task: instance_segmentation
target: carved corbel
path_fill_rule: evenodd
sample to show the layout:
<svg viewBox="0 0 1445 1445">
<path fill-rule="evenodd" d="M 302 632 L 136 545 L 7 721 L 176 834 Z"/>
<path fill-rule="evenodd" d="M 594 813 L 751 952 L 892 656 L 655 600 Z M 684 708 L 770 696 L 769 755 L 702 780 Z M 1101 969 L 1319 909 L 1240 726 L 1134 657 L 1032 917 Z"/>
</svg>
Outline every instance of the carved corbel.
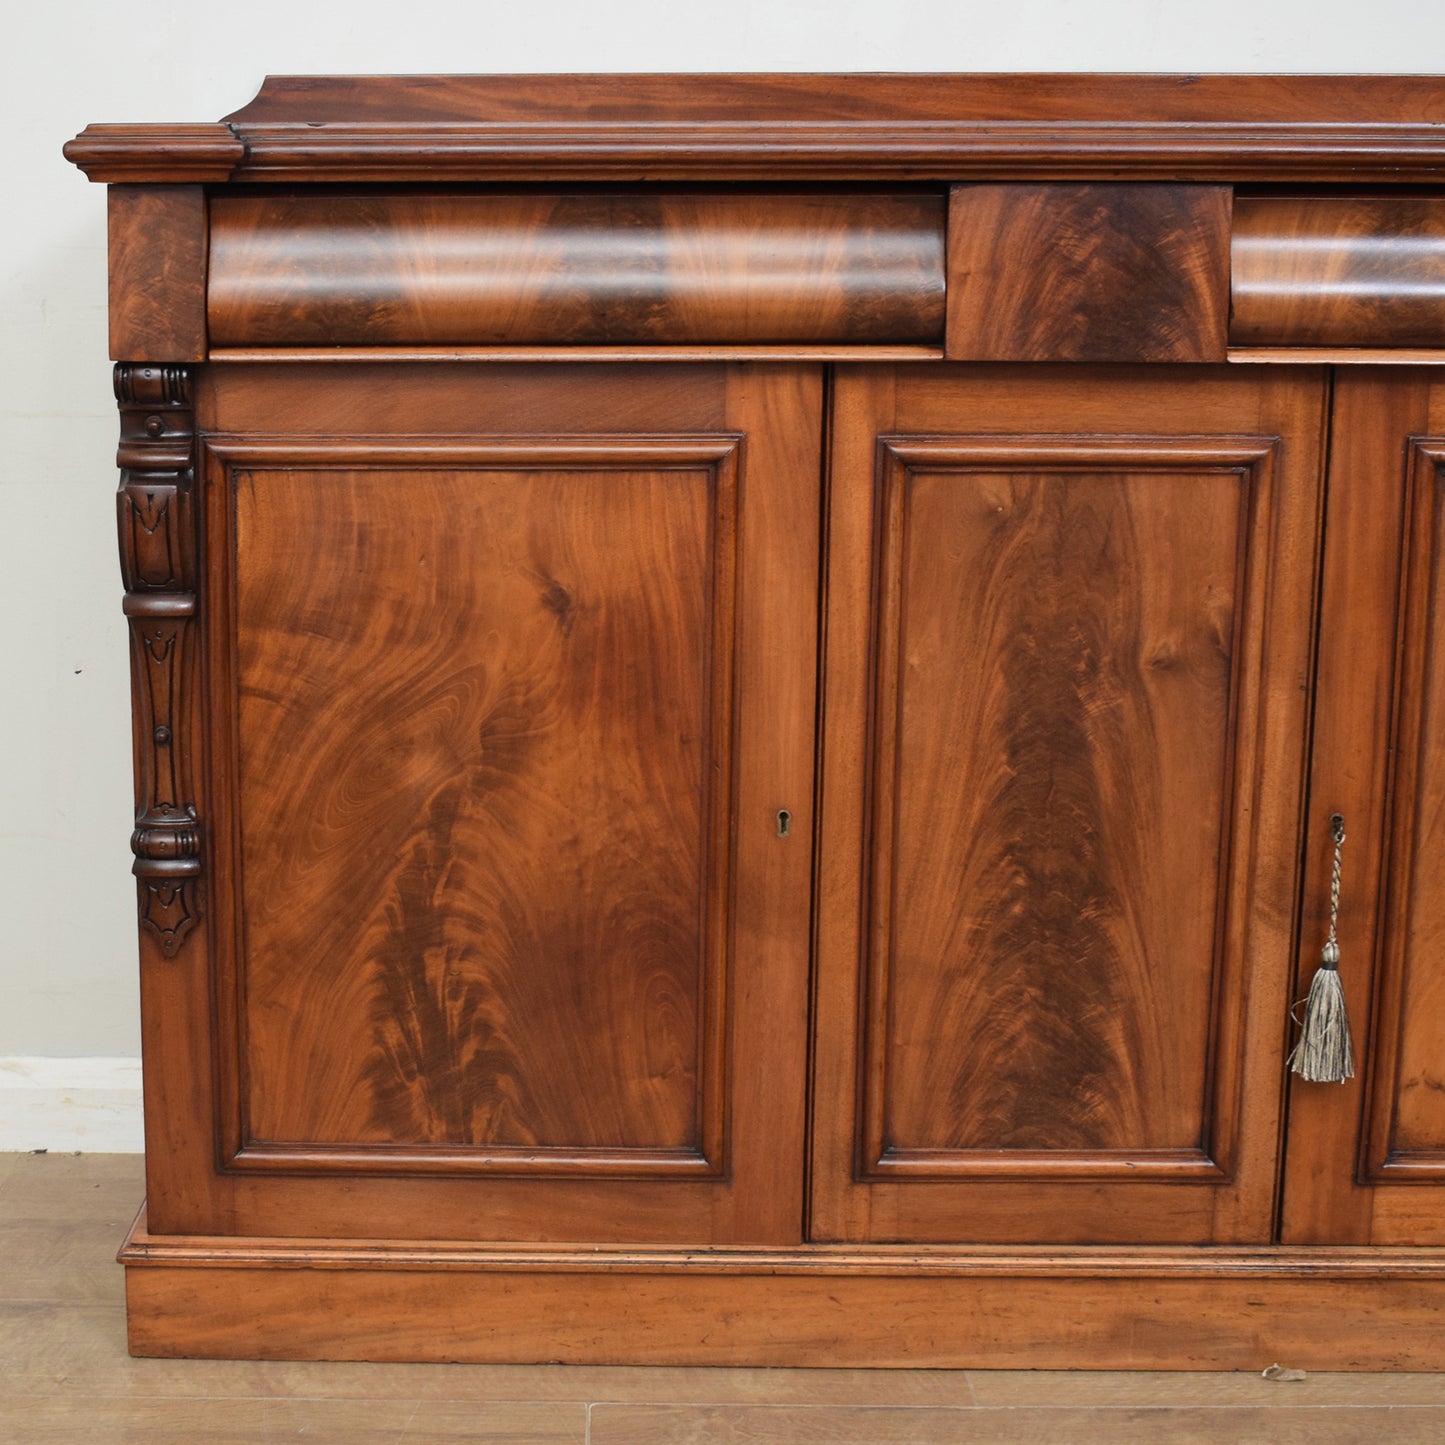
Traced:
<svg viewBox="0 0 1445 1445">
<path fill-rule="evenodd" d="M 194 426 L 188 370 L 183 366 L 123 362 L 115 367 L 115 392 L 120 412 L 118 515 L 121 567 L 126 590 L 124 608 L 130 626 L 136 750 L 136 824 L 131 838 L 141 926 L 155 934 L 165 955 L 174 956 L 200 915 L 201 835 L 194 798 L 189 722 L 194 673 L 196 594 L 196 523 L 193 493 Z"/>
</svg>

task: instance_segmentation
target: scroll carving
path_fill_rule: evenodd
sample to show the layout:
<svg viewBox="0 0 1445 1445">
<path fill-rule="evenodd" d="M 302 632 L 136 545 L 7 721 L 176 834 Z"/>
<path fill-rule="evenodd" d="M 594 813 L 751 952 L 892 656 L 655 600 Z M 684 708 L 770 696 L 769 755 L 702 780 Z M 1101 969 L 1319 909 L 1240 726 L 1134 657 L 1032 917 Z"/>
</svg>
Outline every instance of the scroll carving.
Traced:
<svg viewBox="0 0 1445 1445">
<path fill-rule="evenodd" d="M 165 955 L 173 957 L 200 916 L 201 836 L 193 794 L 189 712 L 194 666 L 196 595 L 196 543 L 193 488 L 193 419 L 188 371 L 185 367 L 123 362 L 115 367 L 115 392 L 120 412 L 118 519 L 125 613 L 129 621 L 135 706 L 136 822 L 131 840 L 142 927 L 155 934 Z"/>
</svg>

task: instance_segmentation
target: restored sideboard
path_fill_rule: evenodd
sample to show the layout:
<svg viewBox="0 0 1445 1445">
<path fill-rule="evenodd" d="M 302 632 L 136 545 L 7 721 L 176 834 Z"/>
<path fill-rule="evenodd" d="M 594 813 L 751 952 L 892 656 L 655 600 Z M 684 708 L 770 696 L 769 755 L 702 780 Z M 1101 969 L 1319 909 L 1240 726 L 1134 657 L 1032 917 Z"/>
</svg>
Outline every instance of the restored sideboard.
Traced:
<svg viewBox="0 0 1445 1445">
<path fill-rule="evenodd" d="M 119 538 L 132 642 L 148 1203 L 123 1250 L 135 1353 L 320 1358 L 956 1366 L 1445 1368 L 1445 212 L 1445 82 L 1421 77 L 751 76 L 279 78 L 221 124 L 89 127 L 66 154 L 110 191 L 110 330 L 120 414 Z M 1293 1017 L 1329 939 L 1337 939 L 1355 1071 L 1341 1086 L 1292 1075 Z"/>
</svg>

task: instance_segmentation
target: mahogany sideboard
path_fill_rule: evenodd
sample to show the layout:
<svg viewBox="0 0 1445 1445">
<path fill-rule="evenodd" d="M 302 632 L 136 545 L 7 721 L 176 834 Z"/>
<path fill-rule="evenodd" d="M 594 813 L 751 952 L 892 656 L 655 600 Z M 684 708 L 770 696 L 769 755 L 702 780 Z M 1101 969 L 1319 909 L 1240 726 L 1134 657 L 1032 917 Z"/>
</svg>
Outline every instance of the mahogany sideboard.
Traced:
<svg viewBox="0 0 1445 1445">
<path fill-rule="evenodd" d="M 148 1202 L 122 1251 L 136 1354 L 297 1358 L 958 1366 L 1445 1368 L 1445 443 L 1445 82 L 1421 77 L 817 76 L 273 78 L 220 124 L 89 127 L 66 154 L 110 192 L 110 335 L 120 413 L 119 536 L 132 650 Z M 1354 1035 L 1352 1079 L 1312 1083 L 1290 1072 L 1293 1017 L 1330 937 Z M 1345 833 L 1331 929 L 1336 817 Z"/>
</svg>

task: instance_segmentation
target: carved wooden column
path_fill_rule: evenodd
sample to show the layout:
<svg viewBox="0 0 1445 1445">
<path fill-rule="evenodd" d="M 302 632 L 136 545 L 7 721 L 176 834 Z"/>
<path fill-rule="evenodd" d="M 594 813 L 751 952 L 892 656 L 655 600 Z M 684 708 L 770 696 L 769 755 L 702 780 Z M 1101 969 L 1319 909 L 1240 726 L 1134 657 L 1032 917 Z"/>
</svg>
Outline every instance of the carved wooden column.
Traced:
<svg viewBox="0 0 1445 1445">
<path fill-rule="evenodd" d="M 200 833 L 193 792 L 189 695 L 193 685 L 194 619 L 196 611 L 196 542 L 193 503 L 193 421 L 188 370 L 184 366 L 149 363 L 119 363 L 113 372 L 120 417 L 118 515 L 121 567 L 126 590 L 124 609 L 130 623 L 136 759 L 136 825 L 131 839 L 141 924 L 156 936 L 165 955 L 173 957 L 200 916 Z"/>
</svg>

